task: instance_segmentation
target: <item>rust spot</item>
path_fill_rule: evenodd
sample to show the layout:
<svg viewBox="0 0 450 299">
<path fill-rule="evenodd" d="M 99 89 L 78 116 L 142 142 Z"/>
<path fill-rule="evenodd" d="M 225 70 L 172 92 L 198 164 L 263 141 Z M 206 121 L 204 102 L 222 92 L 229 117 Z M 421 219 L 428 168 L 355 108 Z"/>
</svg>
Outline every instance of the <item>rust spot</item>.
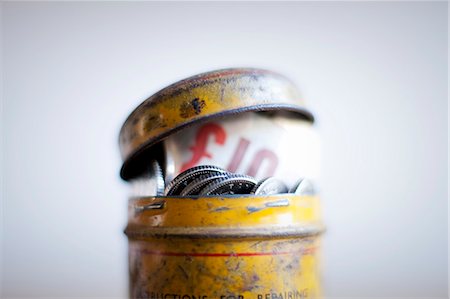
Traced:
<svg viewBox="0 0 450 299">
<path fill-rule="evenodd" d="M 180 110 L 180 116 L 183 118 L 187 118 L 191 117 L 195 115 L 199 115 L 202 111 L 202 110 L 206 105 L 205 101 L 198 98 L 195 98 L 189 102 L 185 102 L 181 105 Z"/>
</svg>

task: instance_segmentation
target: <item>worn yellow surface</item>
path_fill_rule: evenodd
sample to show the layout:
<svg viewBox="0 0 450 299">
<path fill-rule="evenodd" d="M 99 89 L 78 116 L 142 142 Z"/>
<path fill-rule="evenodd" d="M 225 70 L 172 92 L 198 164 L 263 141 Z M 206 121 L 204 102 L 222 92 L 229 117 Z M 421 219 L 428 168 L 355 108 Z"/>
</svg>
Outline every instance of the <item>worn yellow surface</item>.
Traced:
<svg viewBox="0 0 450 299">
<path fill-rule="evenodd" d="M 177 299 L 242 299 L 246 298 L 263 299 L 292 299 L 320 297 L 320 287 L 318 275 L 318 260 L 319 236 L 322 231 L 318 198 L 284 194 L 264 197 L 247 196 L 233 197 L 175 198 L 162 197 L 129 200 L 129 224 L 126 231 L 129 237 L 130 292 L 131 298 Z M 156 203 L 162 208 L 157 209 L 144 209 Z"/>
<path fill-rule="evenodd" d="M 318 240 L 314 237 L 307 238 L 285 238 L 223 239 L 190 239 L 178 238 L 135 240 L 130 242 L 129 248 L 130 266 L 130 292 L 131 298 L 161 298 L 168 299 L 215 298 L 219 299 L 226 298 L 283 299 L 316 298 L 320 296 L 319 290 L 318 271 L 316 252 L 318 245 Z"/>
<path fill-rule="evenodd" d="M 291 227 L 314 224 L 320 224 L 321 218 L 319 200 L 317 196 L 297 196 L 293 194 L 282 194 L 276 195 L 259 197 L 255 196 L 213 197 L 194 198 L 182 197 L 154 197 L 131 199 L 129 203 L 129 229 L 161 227 L 167 228 L 180 227 L 205 227 L 222 228 L 227 227 L 240 228 L 256 226 L 270 227 L 275 226 Z M 149 209 L 141 212 L 145 207 L 157 203 L 163 203 L 164 209 Z"/>
</svg>

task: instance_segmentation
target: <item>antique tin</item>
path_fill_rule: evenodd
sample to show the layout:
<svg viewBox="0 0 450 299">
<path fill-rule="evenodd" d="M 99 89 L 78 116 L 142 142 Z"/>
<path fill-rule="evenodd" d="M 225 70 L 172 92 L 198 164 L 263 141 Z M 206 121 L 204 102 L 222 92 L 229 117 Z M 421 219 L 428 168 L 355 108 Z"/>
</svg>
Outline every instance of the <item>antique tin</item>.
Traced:
<svg viewBox="0 0 450 299">
<path fill-rule="evenodd" d="M 130 298 L 171 299 L 295 299 L 320 297 L 319 263 L 318 250 L 320 246 L 319 237 L 323 230 L 318 197 L 288 194 L 266 196 L 236 195 L 201 197 L 177 197 L 161 196 L 133 197 L 129 200 L 127 234 L 129 242 Z M 314 119 L 311 113 L 304 108 L 301 96 L 294 85 L 283 76 L 269 71 L 253 69 L 228 69 L 198 75 L 178 82 L 156 93 L 135 109 L 124 123 L 119 136 L 119 146 L 124 162 L 121 171 L 121 178 L 132 181 L 142 179 L 151 160 L 157 160 L 161 163 L 166 181 L 173 175 L 167 161 L 176 157 L 167 154 L 178 149 L 184 151 L 186 144 L 171 142 L 164 144 L 163 140 L 186 128 L 199 125 L 233 116 L 246 112 L 276 113 L 308 124 L 303 135 L 298 135 L 298 130 L 288 130 L 293 137 L 303 138 L 304 145 L 316 142 L 307 142 L 302 136 L 309 136 L 310 126 Z M 301 173 L 297 160 L 292 159 L 292 174 L 288 174 L 288 180 L 298 180 L 296 169 Z M 280 146 L 284 148 L 292 145 L 294 150 L 302 143 L 285 143 L 284 139 L 280 139 Z M 274 118 L 262 127 L 275 124 Z M 179 161 L 184 162 L 185 153 L 181 153 Z M 223 123 L 225 129 L 234 127 Z M 230 163 L 233 167 L 239 169 L 236 163 Z M 223 152 L 217 155 L 226 157 Z M 290 154 L 280 151 L 285 156 Z M 214 158 L 209 162 L 214 165 Z"/>
</svg>

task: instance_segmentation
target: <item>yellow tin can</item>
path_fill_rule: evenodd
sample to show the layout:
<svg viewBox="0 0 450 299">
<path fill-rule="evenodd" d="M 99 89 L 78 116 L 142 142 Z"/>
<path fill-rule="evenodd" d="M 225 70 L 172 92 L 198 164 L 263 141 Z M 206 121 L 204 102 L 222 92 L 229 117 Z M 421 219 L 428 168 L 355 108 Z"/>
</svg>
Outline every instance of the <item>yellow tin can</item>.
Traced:
<svg viewBox="0 0 450 299">
<path fill-rule="evenodd" d="M 129 200 L 129 214 L 126 232 L 129 242 L 130 298 L 173 299 L 299 299 L 320 297 L 318 262 L 319 236 L 323 230 L 318 197 L 288 194 L 265 196 L 243 195 L 200 197 L 134 197 Z M 124 161 L 121 171 L 121 178 L 131 181 L 142 176 L 150 160 L 156 160 L 163 165 L 163 174 L 168 178 L 167 156 L 163 144 L 165 139 L 187 128 L 238 115 L 245 117 L 244 113 L 279 113 L 280 117 L 288 116 L 298 122 L 313 123 L 315 117 L 304 107 L 302 99 L 294 84 L 283 76 L 266 70 L 250 69 L 227 69 L 197 75 L 178 82 L 158 92 L 146 100 L 131 113 L 122 127 L 119 138 L 120 151 Z M 297 148 L 293 143 L 282 147 Z"/>
<path fill-rule="evenodd" d="M 298 196 L 291 193 L 262 197 L 248 196 L 204 197 L 198 198 L 164 197 L 133 198 L 129 203 L 129 220 L 126 232 L 129 238 L 130 298 L 169 299 L 295 299 L 320 297 L 318 261 L 319 236 L 323 230 L 320 214 L 319 201 L 316 196 Z"/>
</svg>

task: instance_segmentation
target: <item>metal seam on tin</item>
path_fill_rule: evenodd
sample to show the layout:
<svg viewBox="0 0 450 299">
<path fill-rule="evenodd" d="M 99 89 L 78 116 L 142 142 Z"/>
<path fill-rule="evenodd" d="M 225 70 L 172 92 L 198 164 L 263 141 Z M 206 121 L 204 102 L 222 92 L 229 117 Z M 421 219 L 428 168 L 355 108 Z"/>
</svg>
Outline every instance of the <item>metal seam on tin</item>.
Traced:
<svg viewBox="0 0 450 299">
<path fill-rule="evenodd" d="M 320 224 L 310 224 L 306 225 L 294 227 L 283 226 L 244 228 L 223 229 L 207 227 L 201 227 L 191 228 L 188 232 L 185 228 L 171 227 L 145 227 L 139 228 L 129 227 L 125 230 L 125 234 L 131 238 L 148 237 L 152 236 L 157 237 L 204 238 L 249 238 L 265 236 L 273 238 L 294 237 L 308 237 L 322 234 L 325 230 L 324 226 Z"/>
<path fill-rule="evenodd" d="M 124 161 L 121 171 L 121 178 L 128 180 L 135 175 L 136 165 L 134 165 L 145 152 L 151 152 L 151 148 L 169 135 L 174 133 L 193 124 L 217 118 L 250 111 L 270 111 L 277 110 L 294 112 L 301 118 L 313 122 L 313 116 L 303 105 L 296 87 L 287 79 L 281 75 L 269 71 L 253 69 L 228 69 L 198 75 L 175 83 L 151 96 L 135 109 L 127 119 L 121 129 L 119 143 L 122 157 Z"/>
</svg>

